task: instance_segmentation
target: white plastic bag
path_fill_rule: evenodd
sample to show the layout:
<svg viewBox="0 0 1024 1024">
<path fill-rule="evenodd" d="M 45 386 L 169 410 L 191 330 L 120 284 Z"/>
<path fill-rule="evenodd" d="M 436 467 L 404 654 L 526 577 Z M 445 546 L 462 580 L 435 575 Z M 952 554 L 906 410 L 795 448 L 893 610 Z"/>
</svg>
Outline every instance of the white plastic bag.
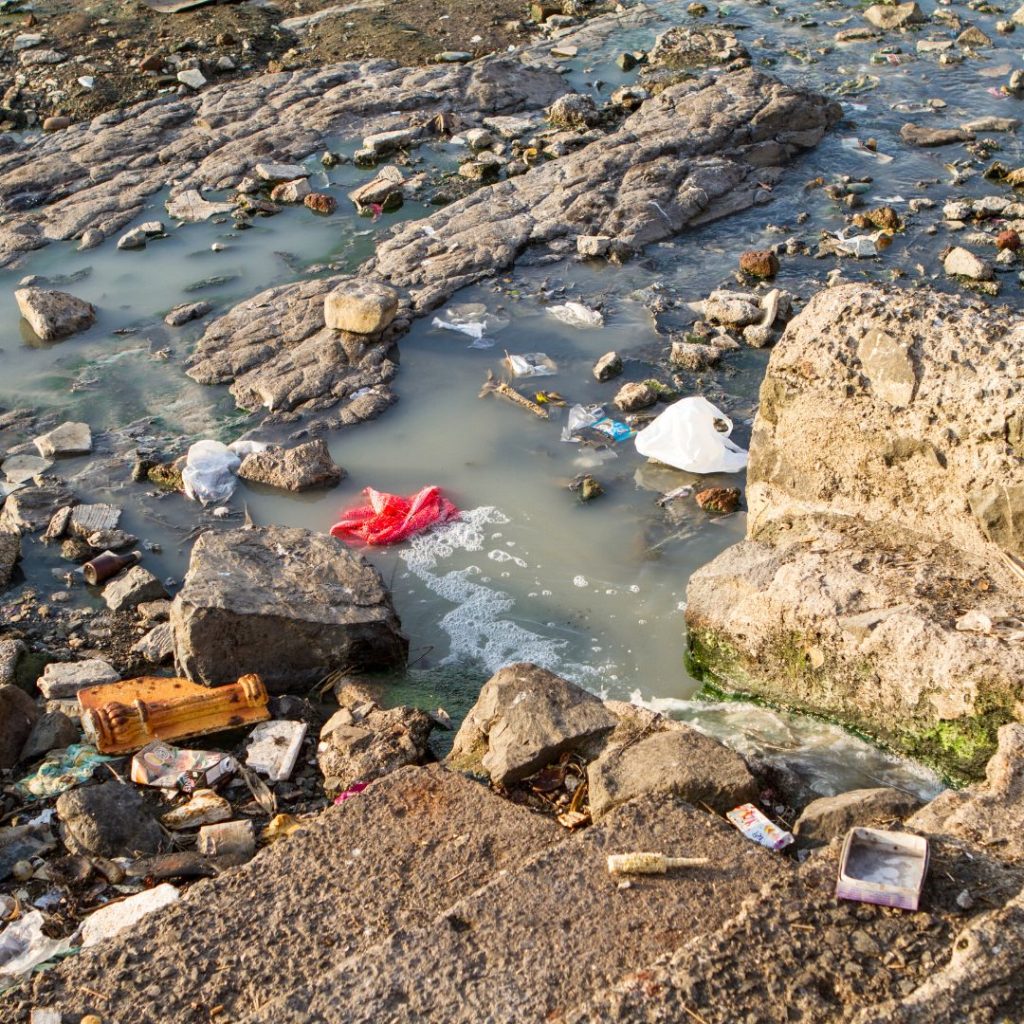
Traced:
<svg viewBox="0 0 1024 1024">
<path fill-rule="evenodd" d="M 185 493 L 189 498 L 205 505 L 227 501 L 233 493 L 237 482 L 235 474 L 241 463 L 239 456 L 221 442 L 210 440 L 200 440 L 190 447 L 182 477 Z"/>
<path fill-rule="evenodd" d="M 601 328 L 605 322 L 601 312 L 574 301 L 569 301 L 560 305 L 554 305 L 547 307 L 549 313 L 565 323 L 581 328 Z"/>
<path fill-rule="evenodd" d="M 681 400 L 671 405 L 650 424 L 636 435 L 635 442 L 638 453 L 681 470 L 701 474 L 722 472 L 726 473 L 739 472 L 747 466 L 748 453 L 730 440 L 733 424 L 718 408 L 701 396 L 693 396 Z M 727 428 L 723 432 L 716 428 L 716 420 Z"/>
</svg>

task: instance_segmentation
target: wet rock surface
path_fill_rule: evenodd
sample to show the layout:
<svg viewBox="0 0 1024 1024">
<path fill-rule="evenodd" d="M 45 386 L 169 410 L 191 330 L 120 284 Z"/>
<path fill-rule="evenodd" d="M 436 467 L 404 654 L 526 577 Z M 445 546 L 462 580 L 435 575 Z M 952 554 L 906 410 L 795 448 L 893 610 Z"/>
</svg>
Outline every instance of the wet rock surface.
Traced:
<svg viewBox="0 0 1024 1024">
<path fill-rule="evenodd" d="M 388 668 L 404 664 L 408 645 L 379 572 L 335 539 L 300 529 L 270 527 L 203 534 L 193 549 L 189 571 L 171 609 L 176 664 L 192 679 L 208 685 L 219 685 L 249 671 L 259 674 L 270 691 L 302 690 L 322 681 L 332 670 Z"/>
<path fill-rule="evenodd" d="M 238 471 L 239 478 L 273 487 L 293 491 L 303 491 L 315 488 L 328 488 L 337 485 L 345 475 L 344 471 L 334 462 L 326 445 L 321 439 L 288 449 L 270 448 L 262 452 L 253 452 L 243 459 Z"/>
</svg>

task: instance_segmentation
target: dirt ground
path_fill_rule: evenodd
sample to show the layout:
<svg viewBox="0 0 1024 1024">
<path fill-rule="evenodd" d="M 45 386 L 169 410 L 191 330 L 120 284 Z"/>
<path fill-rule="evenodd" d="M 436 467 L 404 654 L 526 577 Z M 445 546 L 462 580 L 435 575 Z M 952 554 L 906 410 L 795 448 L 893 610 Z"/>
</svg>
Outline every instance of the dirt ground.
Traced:
<svg viewBox="0 0 1024 1024">
<path fill-rule="evenodd" d="M 526 0 L 491 0 L 485 5 L 467 0 L 252 0 L 213 3 L 172 14 L 156 12 L 140 0 L 38 0 L 19 12 L 17 0 L 0 4 L 0 129 L 25 129 L 56 115 L 80 120 L 164 93 L 191 90 L 177 79 L 178 70 L 197 67 L 210 84 L 262 72 L 288 70 L 353 59 L 384 58 L 411 65 L 428 63 L 447 50 L 479 55 L 527 43 L 540 30 L 530 19 Z M 288 25 L 294 19 L 328 10 L 332 13 L 308 27 Z M 40 51 L 51 50 L 66 58 L 54 63 L 33 63 Z M 39 34 L 45 37 L 33 45 L 20 37 Z M 587 9 L 589 14 L 604 7 L 597 2 Z"/>
</svg>

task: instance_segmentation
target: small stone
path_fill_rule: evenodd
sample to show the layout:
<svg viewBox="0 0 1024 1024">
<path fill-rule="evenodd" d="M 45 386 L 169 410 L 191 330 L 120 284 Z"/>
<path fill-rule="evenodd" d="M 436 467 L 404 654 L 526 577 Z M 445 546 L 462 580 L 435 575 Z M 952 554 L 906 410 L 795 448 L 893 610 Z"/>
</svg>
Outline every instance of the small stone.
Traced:
<svg viewBox="0 0 1024 1024">
<path fill-rule="evenodd" d="M 18 663 L 20 659 L 27 651 L 26 645 L 20 640 L 12 639 L 0 640 L 0 685 L 5 685 L 14 682 Z M 0 541 L 5 536 L 13 535 L 0 535 Z"/>
<path fill-rule="evenodd" d="M 956 40 L 957 45 L 961 48 L 974 48 L 987 47 L 992 45 L 992 40 L 980 29 L 975 26 L 971 26 L 960 33 Z"/>
<path fill-rule="evenodd" d="M 130 856 L 137 853 L 157 853 L 166 845 L 162 830 L 137 788 L 114 780 L 102 784 L 76 788 L 61 795 L 56 802 L 57 813 L 64 827 L 62 835 L 66 845 L 73 854 L 112 857 Z"/>
<path fill-rule="evenodd" d="M 85 251 L 96 247 L 101 244 L 105 237 L 103 233 L 97 229 L 88 229 L 82 234 L 78 248 L 81 251 Z"/>
<path fill-rule="evenodd" d="M 67 55 L 54 49 L 41 49 L 37 48 L 21 51 L 19 60 L 22 65 L 28 67 L 52 65 L 63 63 L 67 59 Z"/>
<path fill-rule="evenodd" d="M 771 344 L 774 339 L 774 333 L 773 328 L 769 325 L 762 323 L 749 325 L 743 329 L 743 338 L 747 345 L 753 348 L 764 348 Z"/>
<path fill-rule="evenodd" d="M 175 328 L 204 316 L 211 311 L 213 307 L 211 303 L 206 301 L 184 304 L 174 307 L 164 318 L 164 323 Z"/>
<path fill-rule="evenodd" d="M 702 511 L 730 514 L 736 511 L 739 506 L 741 494 L 739 488 L 725 487 L 713 487 L 700 491 L 695 496 L 695 500 Z"/>
<path fill-rule="evenodd" d="M 316 213 L 322 215 L 331 215 L 335 213 L 337 208 L 337 202 L 332 196 L 322 193 L 312 192 L 305 196 L 303 202 L 306 207 Z"/>
<path fill-rule="evenodd" d="M 500 165 L 492 161 L 471 160 L 461 164 L 458 171 L 461 176 L 473 181 L 482 182 L 496 179 L 500 171 Z"/>
<path fill-rule="evenodd" d="M 301 202 L 312 192 L 306 177 L 303 177 L 277 184 L 271 191 L 271 201 L 291 204 Z"/>
<path fill-rule="evenodd" d="M 485 150 L 494 144 L 494 136 L 488 129 L 482 128 L 474 128 L 469 130 L 465 133 L 465 137 L 468 147 L 475 151 Z"/>
<path fill-rule="evenodd" d="M 851 827 L 864 826 L 906 818 L 921 805 L 921 801 L 907 792 L 886 787 L 850 791 L 836 796 L 819 798 L 807 805 L 794 826 L 793 833 L 803 845 L 827 844 L 831 839 L 843 836 Z"/>
<path fill-rule="evenodd" d="M 120 681 L 120 674 L 107 662 L 101 659 L 90 659 L 76 662 L 52 662 L 46 665 L 42 675 L 37 681 L 38 690 L 49 700 L 53 700 L 73 697 L 83 688 Z"/>
<path fill-rule="evenodd" d="M 21 752 L 20 762 L 29 762 L 45 756 L 51 751 L 65 748 L 81 740 L 81 730 L 71 718 L 59 711 L 47 711 L 36 722 Z"/>
<path fill-rule="evenodd" d="M 240 478 L 268 486 L 297 492 L 317 488 L 329 488 L 337 485 L 345 475 L 345 471 L 335 464 L 325 443 L 321 438 L 290 449 L 270 448 L 260 452 L 252 452 L 243 459 L 237 474 Z"/>
<path fill-rule="evenodd" d="M 600 121 L 600 114 L 593 99 L 588 95 L 576 93 L 569 93 L 557 99 L 548 109 L 547 114 L 549 122 L 555 127 L 566 129 L 583 129 L 592 127 Z"/>
<path fill-rule="evenodd" d="M 47 433 L 35 438 L 33 442 L 42 457 L 47 458 L 88 454 L 92 449 L 92 439 L 90 427 L 87 423 L 73 422 L 66 422 Z"/>
<path fill-rule="evenodd" d="M 72 123 L 72 118 L 65 116 L 59 115 L 45 118 L 42 124 L 42 130 L 45 132 L 55 132 L 69 127 Z"/>
<path fill-rule="evenodd" d="M 569 486 L 570 490 L 579 495 L 581 502 L 588 502 L 604 494 L 604 489 L 600 482 L 590 474 L 586 474 L 576 477 Z"/>
<path fill-rule="evenodd" d="M 618 353 L 613 351 L 607 353 L 598 359 L 593 368 L 593 375 L 598 381 L 606 382 L 616 377 L 622 373 L 623 369 L 623 362 Z"/>
<path fill-rule="evenodd" d="M 722 350 L 715 346 L 681 340 L 673 341 L 670 356 L 670 360 L 673 364 L 691 372 L 699 372 L 714 366 L 721 360 Z"/>
<path fill-rule="evenodd" d="M 927 20 L 921 9 L 915 1 L 896 5 L 882 4 L 876 4 L 866 9 L 863 13 L 864 18 L 876 27 L 885 30 L 903 27 L 910 24 L 921 23 Z"/>
<path fill-rule="evenodd" d="M 972 280 L 983 281 L 991 280 L 995 274 L 991 265 L 962 247 L 954 247 L 946 256 L 944 260 L 944 269 L 947 274 Z"/>
<path fill-rule="evenodd" d="M 14 295 L 21 313 L 41 340 L 47 341 L 61 339 L 85 329 L 95 323 L 95 310 L 93 305 L 64 292 L 33 287 L 26 287 L 15 291 Z"/>
<path fill-rule="evenodd" d="M 253 169 L 257 177 L 265 181 L 271 182 L 292 181 L 298 178 L 308 177 L 310 172 L 300 164 L 293 164 L 273 162 L 262 162 L 255 165 Z"/>
<path fill-rule="evenodd" d="M 131 651 L 150 664 L 159 665 L 171 660 L 173 653 L 173 633 L 169 622 L 163 622 L 154 627 L 132 646 Z"/>
<path fill-rule="evenodd" d="M 147 234 L 140 226 L 123 235 L 118 239 L 117 246 L 118 250 L 135 250 L 145 248 L 147 241 Z"/>
<path fill-rule="evenodd" d="M 732 327 L 742 327 L 760 321 L 762 314 L 755 296 L 746 294 L 720 290 L 714 292 L 705 300 L 703 308 L 705 318 L 710 322 Z"/>
<path fill-rule="evenodd" d="M 381 157 L 402 149 L 408 149 L 417 138 L 418 130 L 409 128 L 384 132 L 365 137 L 362 145 L 373 153 L 375 157 Z"/>
<path fill-rule="evenodd" d="M 658 399 L 658 392 L 646 382 L 631 382 L 622 386 L 614 398 L 615 404 L 625 413 L 634 412 L 654 405 Z"/>
<path fill-rule="evenodd" d="M 617 66 L 623 71 L 627 72 L 636 67 L 637 63 L 636 57 L 631 52 L 622 52 L 616 59 Z"/>
<path fill-rule="evenodd" d="M 139 64 L 139 69 L 145 71 L 160 72 L 164 67 L 166 62 L 163 56 L 156 54 L 149 54 L 142 58 Z"/>
<path fill-rule="evenodd" d="M 192 89 L 198 90 L 208 83 L 201 70 L 197 68 L 181 70 L 177 74 L 178 81 Z"/>
<path fill-rule="evenodd" d="M 611 237 L 600 235 L 579 235 L 576 240 L 578 254 L 585 257 L 603 257 L 607 255 L 612 241 Z"/>
<path fill-rule="evenodd" d="M 16 564 L 21 559 L 21 539 L 18 533 L 0 530 L 0 593 L 9 586 Z M 4 642 L 0 642 L 0 666 L 5 664 L 2 654 Z M 0 673 L 0 682 L 9 681 L 2 678 L 4 674 Z"/>
<path fill-rule="evenodd" d="M 7 481 L 13 484 L 25 483 L 53 466 L 53 460 L 31 455 L 17 455 L 5 459 L 2 464 L 2 470 Z"/>
<path fill-rule="evenodd" d="M 1021 240 L 1017 231 L 1011 229 L 1000 232 L 996 237 L 995 242 L 997 250 L 1001 251 L 1006 250 L 1013 252 L 1019 251 L 1021 244 Z"/>
<path fill-rule="evenodd" d="M 216 68 L 222 72 L 230 72 L 236 70 L 236 65 L 233 59 L 227 55 L 223 55 L 216 61 Z"/>
<path fill-rule="evenodd" d="M 742 253 L 739 260 L 740 271 L 750 276 L 761 279 L 770 279 L 776 276 L 780 268 L 777 256 L 770 250 L 753 250 Z"/>
<path fill-rule="evenodd" d="M 14 767 L 40 713 L 39 709 L 33 699 L 16 685 L 10 684 L 0 686 L 0 768 L 8 769 Z"/>
<path fill-rule="evenodd" d="M 365 335 L 375 334 L 385 329 L 394 319 L 398 309 L 399 293 L 388 285 L 371 281 L 353 281 L 339 286 L 327 295 L 324 301 L 324 311 L 326 326 L 330 328 Z"/>
<path fill-rule="evenodd" d="M 145 568 L 136 565 L 107 584 L 102 594 L 109 609 L 116 612 L 133 609 L 141 603 L 167 598 L 167 592 L 162 582 Z"/>
<path fill-rule="evenodd" d="M 920 147 L 937 147 L 959 142 L 971 141 L 974 137 L 973 133 L 964 130 L 958 127 L 940 128 L 929 128 L 911 123 L 905 123 L 901 129 L 900 136 L 908 144 Z"/>
</svg>

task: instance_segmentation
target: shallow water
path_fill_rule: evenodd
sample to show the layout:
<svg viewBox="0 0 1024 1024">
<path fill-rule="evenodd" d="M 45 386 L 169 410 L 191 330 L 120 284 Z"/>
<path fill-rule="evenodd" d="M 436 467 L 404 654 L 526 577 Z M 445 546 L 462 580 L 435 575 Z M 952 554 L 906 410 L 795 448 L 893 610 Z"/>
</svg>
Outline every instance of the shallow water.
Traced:
<svg viewBox="0 0 1024 1024">
<path fill-rule="evenodd" d="M 564 409 L 546 423 L 496 397 L 476 397 L 488 370 L 500 372 L 503 352 L 546 352 L 558 365 L 558 375 L 519 383 L 559 391 L 572 403 L 609 403 L 618 384 L 597 384 L 589 371 L 596 357 L 614 348 L 627 358 L 626 379 L 644 379 L 665 347 L 638 293 L 654 284 L 689 302 L 730 281 L 738 253 L 795 235 L 814 245 L 820 231 L 844 228 L 843 208 L 803 183 L 820 175 L 872 176 L 865 207 L 886 201 L 905 214 L 910 197 L 926 195 L 938 202 L 961 193 L 945 164 L 968 155 L 959 147 L 911 151 L 897 137 L 906 119 L 942 127 L 986 114 L 1016 116 L 1019 103 L 990 94 L 1020 62 L 1014 38 L 995 35 L 992 16 L 956 9 L 991 35 L 996 45 L 959 66 L 941 67 L 933 56 L 898 65 L 870 61 L 884 43 L 912 54 L 915 35 L 835 46 L 835 29 L 863 24 L 853 5 L 794 3 L 778 14 L 765 5 L 722 5 L 717 9 L 761 64 L 786 81 L 837 94 L 851 81 L 877 75 L 874 87 L 843 99 L 848 119 L 787 174 L 768 205 L 658 245 L 625 267 L 565 262 L 517 271 L 459 294 L 438 316 L 469 303 L 483 304 L 501 329 L 489 331 L 490 348 L 470 347 L 470 339 L 420 319 L 401 343 L 400 402 L 376 422 L 330 436 L 331 452 L 350 475 L 328 494 L 289 497 L 241 484 L 229 505 L 238 514 L 245 505 L 255 521 L 326 529 L 366 486 L 406 493 L 435 482 L 466 512 L 462 522 L 396 549 L 369 552 L 391 585 L 411 646 L 412 671 L 395 686 L 396 698 L 444 704 L 457 716 L 471 704 L 480 681 L 509 660 L 533 659 L 606 696 L 646 701 L 749 750 L 784 752 L 821 793 L 887 781 L 928 793 L 936 780 L 828 725 L 738 705 L 691 701 L 697 687 L 684 671 L 683 603 L 688 575 L 744 535 L 743 514 L 712 518 L 683 501 L 674 521 L 655 503 L 661 493 L 698 479 L 645 464 L 628 441 L 602 452 L 559 440 Z M 141 252 L 118 252 L 111 241 L 86 254 L 60 243 L 30 255 L 18 269 L 0 274 L 0 405 L 51 407 L 103 431 L 153 416 L 146 430 L 158 439 L 213 436 L 229 441 L 253 425 L 221 388 L 205 388 L 186 379 L 181 368 L 200 327 L 166 328 L 161 315 L 180 302 L 208 298 L 220 312 L 263 288 L 314 272 L 357 267 L 395 220 L 429 215 L 431 208 L 414 202 L 375 221 L 355 216 L 344 193 L 373 174 L 347 165 L 323 173 L 316 164 L 315 187 L 336 194 L 339 212 L 326 219 L 295 208 L 239 232 L 229 221 L 176 227 Z M 215 520 L 179 496 L 154 499 L 136 485 L 110 487 L 92 459 L 77 459 L 64 466 L 84 500 L 107 497 L 125 506 L 125 526 L 164 549 L 146 559 L 161 575 L 180 578 L 187 563 L 189 532 Z M 862 261 L 787 256 L 777 283 L 806 299 L 838 265 L 846 278 L 931 280 L 938 268 L 936 256 L 953 236 L 924 232 L 941 214 L 924 210 L 880 257 Z M 41 345 L 18 317 L 11 291 L 25 274 L 41 275 L 100 307 L 99 321 L 91 331 L 59 344 Z M 767 353 L 744 349 L 729 356 L 715 376 L 679 378 L 683 394 L 702 392 L 733 417 L 737 441 L 746 445 Z M 667 23 L 623 31 L 569 66 L 567 81 L 600 97 L 634 76 L 614 66 L 617 52 L 647 46 Z M 604 309 L 605 327 L 583 330 L 558 322 L 545 307 L 569 297 Z M 32 547 L 29 580 L 44 591 L 66 564 Z M 592 472 L 607 488 L 604 498 L 583 506 L 566 486 L 580 472 Z M 454 167 L 457 145 L 418 150 L 424 168 L 437 172 Z M 1022 163 L 1017 136 L 994 135 L 1006 164 Z M 889 162 L 849 148 L 851 139 L 870 137 Z M 913 116 L 892 107 L 943 100 L 946 108 Z M 652 4 L 668 18 L 685 21 L 685 2 Z M 972 196 L 1003 191 L 975 176 L 966 187 Z M 1016 273 L 1002 276 L 1004 298 L 1017 299 Z M 162 195 L 140 220 L 163 217 Z M 340 140 L 337 149 L 351 152 L 355 140 Z M 927 25 L 922 37 L 949 33 Z"/>
</svg>

